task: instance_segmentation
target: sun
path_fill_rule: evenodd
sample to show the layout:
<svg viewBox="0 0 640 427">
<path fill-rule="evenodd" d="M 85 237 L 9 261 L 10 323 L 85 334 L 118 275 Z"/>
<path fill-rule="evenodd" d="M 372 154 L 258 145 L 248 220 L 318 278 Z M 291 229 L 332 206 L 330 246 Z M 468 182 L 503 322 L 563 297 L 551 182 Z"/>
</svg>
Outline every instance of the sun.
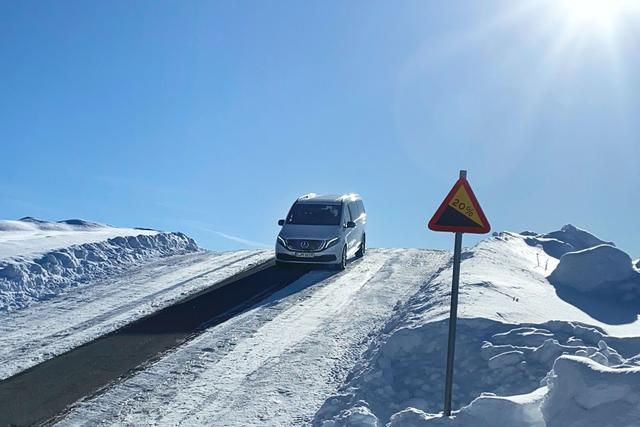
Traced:
<svg viewBox="0 0 640 427">
<path fill-rule="evenodd" d="M 607 18 L 617 10 L 620 6 L 619 2 L 612 0 L 564 0 L 564 6 L 572 19 L 578 21 L 597 22 Z"/>
<path fill-rule="evenodd" d="M 640 0 L 557 0 L 556 3 L 563 13 L 568 24 L 574 31 L 595 31 L 609 33 L 615 30 L 627 14 L 632 12 L 637 13 L 640 8 Z"/>
</svg>

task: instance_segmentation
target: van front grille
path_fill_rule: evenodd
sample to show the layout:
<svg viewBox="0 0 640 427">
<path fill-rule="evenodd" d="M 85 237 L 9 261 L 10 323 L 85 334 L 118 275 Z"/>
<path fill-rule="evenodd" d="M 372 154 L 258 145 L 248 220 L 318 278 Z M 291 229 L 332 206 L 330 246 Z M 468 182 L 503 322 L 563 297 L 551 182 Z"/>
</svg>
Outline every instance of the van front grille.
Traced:
<svg viewBox="0 0 640 427">
<path fill-rule="evenodd" d="M 322 248 L 324 244 L 324 240 L 295 239 L 288 239 L 287 244 L 290 249 L 300 251 L 318 251 Z"/>
</svg>

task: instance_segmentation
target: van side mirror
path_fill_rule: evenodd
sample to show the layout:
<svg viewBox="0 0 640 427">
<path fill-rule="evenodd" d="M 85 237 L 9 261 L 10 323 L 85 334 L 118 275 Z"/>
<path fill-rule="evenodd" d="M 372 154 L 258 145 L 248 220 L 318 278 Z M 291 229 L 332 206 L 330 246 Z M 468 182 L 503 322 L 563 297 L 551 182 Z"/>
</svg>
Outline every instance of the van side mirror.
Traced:
<svg viewBox="0 0 640 427">
<path fill-rule="evenodd" d="M 285 224 L 285 220 L 284 219 L 280 219 L 279 221 L 278 219 L 278 224 L 279 226 L 283 226 Z"/>
<path fill-rule="evenodd" d="M 354 228 L 356 227 L 356 223 L 352 221 L 348 221 L 346 225 L 346 228 Z"/>
</svg>

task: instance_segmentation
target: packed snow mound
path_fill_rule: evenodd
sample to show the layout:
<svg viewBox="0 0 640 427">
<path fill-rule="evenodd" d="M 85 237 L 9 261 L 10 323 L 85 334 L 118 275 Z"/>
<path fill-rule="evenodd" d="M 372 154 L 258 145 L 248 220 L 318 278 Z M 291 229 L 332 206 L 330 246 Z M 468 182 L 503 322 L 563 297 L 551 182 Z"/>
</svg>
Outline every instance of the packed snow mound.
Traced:
<svg viewBox="0 0 640 427">
<path fill-rule="evenodd" d="M 135 229 L 120 229 L 74 220 L 62 223 L 53 223 L 28 219 L 17 221 L 1 221 L 0 226 L 4 227 L 0 234 L 0 253 L 12 255 L 0 259 L 0 311 L 10 311 L 23 308 L 36 301 L 49 299 L 64 292 L 68 288 L 93 280 L 98 280 L 123 271 L 128 267 L 162 257 L 198 251 L 198 247 L 194 240 L 181 233 L 161 233 L 154 231 L 139 231 L 134 235 Z M 88 241 L 88 243 L 65 245 L 66 242 Z M 56 249 L 42 251 L 51 247 Z"/>
<path fill-rule="evenodd" d="M 580 251 L 567 253 L 562 256 L 558 265 L 548 278 L 555 286 L 567 286 L 583 292 L 590 292 L 615 293 L 621 298 L 627 300 L 640 296 L 640 275 L 633 266 L 630 256 L 621 250 L 609 245 L 600 245 Z"/>
<path fill-rule="evenodd" d="M 640 366 L 630 366 L 606 367 L 588 358 L 577 356 L 561 356 L 555 362 L 548 380 L 549 391 L 541 408 L 547 427 L 589 427 L 612 426 L 637 426 L 640 420 Z"/>
<path fill-rule="evenodd" d="M 561 230 L 555 231 L 545 234 L 536 234 L 535 232 L 527 231 L 519 234 L 526 237 L 524 241 L 533 246 L 541 246 L 548 255 L 559 258 L 566 253 L 571 252 L 578 251 L 605 244 L 612 246 L 616 245 L 612 242 L 605 242 L 587 231 L 581 229 L 567 223 Z"/>
</svg>

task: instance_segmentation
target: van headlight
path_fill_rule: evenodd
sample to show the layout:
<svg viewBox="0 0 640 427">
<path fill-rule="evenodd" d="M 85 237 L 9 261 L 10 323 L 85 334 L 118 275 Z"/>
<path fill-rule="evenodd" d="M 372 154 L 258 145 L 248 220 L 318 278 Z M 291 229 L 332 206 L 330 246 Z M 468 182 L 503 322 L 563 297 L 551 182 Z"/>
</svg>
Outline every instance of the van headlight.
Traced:
<svg viewBox="0 0 640 427">
<path fill-rule="evenodd" d="M 325 244 L 324 249 L 327 249 L 332 246 L 336 245 L 339 241 L 339 237 L 336 237 L 326 241 Z"/>
<path fill-rule="evenodd" d="M 281 237 L 282 236 L 277 236 L 277 240 L 280 245 L 287 249 L 288 249 L 288 247 L 286 243 L 286 240 Z"/>
</svg>

